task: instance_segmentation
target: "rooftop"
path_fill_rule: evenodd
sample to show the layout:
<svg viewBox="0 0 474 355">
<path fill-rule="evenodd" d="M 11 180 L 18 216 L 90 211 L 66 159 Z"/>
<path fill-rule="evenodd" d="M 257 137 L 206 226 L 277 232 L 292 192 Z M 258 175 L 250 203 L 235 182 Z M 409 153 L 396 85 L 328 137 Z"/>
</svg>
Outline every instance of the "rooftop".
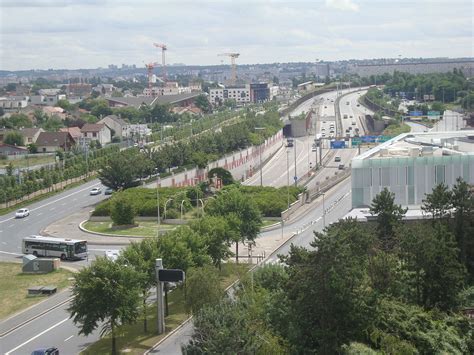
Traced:
<svg viewBox="0 0 474 355">
<path fill-rule="evenodd" d="M 367 151 L 353 159 L 353 164 L 366 159 L 387 159 L 391 158 L 437 156 L 456 155 L 474 155 L 474 130 L 464 130 L 462 131 L 432 132 L 408 133 L 402 134 L 387 141 Z"/>
</svg>

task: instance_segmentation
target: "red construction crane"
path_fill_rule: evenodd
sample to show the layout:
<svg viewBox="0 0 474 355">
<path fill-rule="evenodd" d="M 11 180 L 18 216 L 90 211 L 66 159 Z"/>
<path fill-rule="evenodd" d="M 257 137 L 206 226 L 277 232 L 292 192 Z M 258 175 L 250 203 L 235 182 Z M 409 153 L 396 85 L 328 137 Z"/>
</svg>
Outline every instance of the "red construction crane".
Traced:
<svg viewBox="0 0 474 355">
<path fill-rule="evenodd" d="M 153 43 L 154 46 L 158 48 L 161 48 L 162 52 L 162 75 L 164 80 L 166 80 L 166 72 L 165 53 L 167 49 L 167 47 L 165 44 Z"/>
<path fill-rule="evenodd" d="M 148 82 L 148 87 L 151 89 L 153 85 L 152 85 L 153 83 L 152 82 L 153 70 L 155 66 L 159 65 L 159 63 L 153 62 L 151 63 L 145 63 L 145 66 L 147 70 Z"/>
<path fill-rule="evenodd" d="M 221 53 L 223 54 L 218 54 L 218 56 L 227 56 L 231 58 L 231 63 L 232 71 L 231 80 L 232 84 L 235 84 L 237 78 L 236 71 L 236 66 L 235 59 L 239 57 L 241 55 L 238 53 Z"/>
</svg>

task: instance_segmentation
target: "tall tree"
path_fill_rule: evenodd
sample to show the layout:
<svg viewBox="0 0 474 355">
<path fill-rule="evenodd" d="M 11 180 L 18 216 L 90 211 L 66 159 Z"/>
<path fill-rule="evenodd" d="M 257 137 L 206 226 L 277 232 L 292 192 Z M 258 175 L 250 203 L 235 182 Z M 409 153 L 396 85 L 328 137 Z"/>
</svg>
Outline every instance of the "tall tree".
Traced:
<svg viewBox="0 0 474 355">
<path fill-rule="evenodd" d="M 450 213 L 450 209 L 452 208 L 452 201 L 451 203 L 452 193 L 444 183 L 440 183 L 434 187 L 431 194 L 426 194 L 426 198 L 422 200 L 422 204 L 421 209 L 426 212 L 431 213 L 433 220 L 438 219 L 442 219 L 448 217 Z"/>
<path fill-rule="evenodd" d="M 289 280 L 286 286 L 291 312 L 287 320 L 292 323 L 292 332 L 288 337 L 295 353 L 309 353 L 314 352 L 324 354 L 336 353 L 341 345 L 350 341 L 361 341 L 365 335 L 365 331 L 372 321 L 375 302 L 374 292 L 369 286 L 369 279 L 367 275 L 367 266 L 369 258 L 376 241 L 375 236 L 366 228 L 354 220 L 344 220 L 330 226 L 325 234 L 315 233 L 316 237 L 310 245 L 314 248 L 309 251 L 303 248 L 292 248 L 288 257 L 283 260 L 288 266 Z"/>
<path fill-rule="evenodd" d="M 68 310 L 75 324 L 79 324 L 80 334 L 89 335 L 103 323 L 100 335 L 111 334 L 113 355 L 117 354 L 116 337 L 117 328 L 122 324 L 132 323 L 137 319 L 140 296 L 138 284 L 139 274 L 132 268 L 103 257 L 98 257 L 91 265 L 82 269 L 76 274 L 72 292 L 73 297 Z"/>
<path fill-rule="evenodd" d="M 223 261 L 229 258 L 232 254 L 229 248 L 232 241 L 238 239 L 238 231 L 232 229 L 225 218 L 220 216 L 206 216 L 199 219 L 191 224 L 191 228 L 203 239 L 207 248 L 207 252 L 211 258 L 214 265 L 220 269 Z"/>
<path fill-rule="evenodd" d="M 452 206 L 454 209 L 454 231 L 460 252 L 460 259 L 468 268 L 471 274 L 474 274 L 474 197 L 469 190 L 469 185 L 462 179 L 458 177 L 457 182 L 453 187 L 452 192 Z"/>
<path fill-rule="evenodd" d="M 395 242 L 394 238 L 395 234 L 394 230 L 405 214 L 407 210 L 394 203 L 395 198 L 395 194 L 391 192 L 385 187 L 374 199 L 370 207 L 370 212 L 372 215 L 376 215 L 377 221 L 377 229 L 382 248 L 387 251 L 391 250 L 394 246 Z"/>
<path fill-rule="evenodd" d="M 408 287 L 406 293 L 409 300 L 423 307 L 431 309 L 436 307 L 443 310 L 451 310 L 457 306 L 458 295 L 464 285 L 465 269 L 458 259 L 458 249 L 453 235 L 448 228 L 441 221 L 436 221 L 435 225 L 421 222 L 409 227 L 400 229 L 400 256 L 403 261 L 402 267 L 405 272 L 405 282 Z"/>
<path fill-rule="evenodd" d="M 186 280 L 186 287 L 187 289 L 185 305 L 188 313 L 196 315 L 204 306 L 213 306 L 219 303 L 224 294 L 224 291 L 220 284 L 219 274 L 215 268 L 208 266 L 197 268 L 192 268 L 189 273 Z"/>
<path fill-rule="evenodd" d="M 220 194 L 217 198 L 209 202 L 206 208 L 207 213 L 214 216 L 221 216 L 225 217 L 230 225 L 238 231 L 239 241 L 243 243 L 247 242 L 252 243 L 255 239 L 259 231 L 262 224 L 261 216 L 257 206 L 253 200 L 235 188 L 231 188 L 225 192 Z M 238 263 L 238 241 L 236 241 L 236 260 Z"/>
<path fill-rule="evenodd" d="M 23 146 L 24 144 L 24 139 L 22 134 L 18 132 L 12 131 L 14 132 L 10 132 L 5 135 L 4 142 L 6 144 L 18 146 Z"/>
<path fill-rule="evenodd" d="M 128 150 L 116 154 L 108 158 L 107 161 L 99 172 L 98 176 L 100 180 L 104 185 L 112 188 L 115 190 L 125 189 L 139 185 L 138 179 L 142 175 L 144 160 L 140 153 L 133 150 Z"/>
<path fill-rule="evenodd" d="M 131 243 L 122 251 L 119 257 L 119 262 L 125 265 L 131 266 L 141 275 L 138 279 L 139 284 L 142 294 L 142 306 L 144 325 L 144 332 L 148 332 L 147 321 L 147 301 L 150 289 L 156 284 L 156 274 L 155 267 L 156 259 L 160 256 L 158 246 L 156 241 L 150 238 L 146 238 L 138 243 Z"/>
</svg>

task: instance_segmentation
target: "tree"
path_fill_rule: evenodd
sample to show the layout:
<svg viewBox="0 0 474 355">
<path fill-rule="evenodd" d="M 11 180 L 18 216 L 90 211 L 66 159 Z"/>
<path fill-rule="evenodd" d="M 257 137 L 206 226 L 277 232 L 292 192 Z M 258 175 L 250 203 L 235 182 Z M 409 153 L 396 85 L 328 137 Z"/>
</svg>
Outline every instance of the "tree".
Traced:
<svg viewBox="0 0 474 355">
<path fill-rule="evenodd" d="M 436 220 L 436 225 L 429 223 L 419 223 L 409 228 L 400 229 L 400 251 L 403 262 L 403 269 L 407 272 L 405 282 L 408 286 L 406 293 L 410 300 L 426 308 L 431 309 L 436 307 L 442 310 L 450 310 L 456 308 L 458 301 L 458 295 L 464 284 L 465 269 L 458 259 L 458 249 L 453 235 L 445 225 Z"/>
<path fill-rule="evenodd" d="M 34 154 L 38 152 L 38 147 L 35 143 L 31 143 L 27 146 L 29 153 L 30 153 Z"/>
<path fill-rule="evenodd" d="M 147 308 L 148 310 L 147 302 L 150 289 L 156 285 L 156 272 L 155 267 L 156 259 L 160 257 L 157 241 L 149 238 L 146 238 L 138 243 L 132 243 L 125 248 L 121 253 L 118 259 L 119 262 L 125 265 L 132 266 L 136 272 L 140 274 L 138 280 L 142 295 L 142 305 L 144 325 L 144 332 L 148 332 L 147 321 Z"/>
<path fill-rule="evenodd" d="M 431 213 L 433 220 L 438 219 L 442 219 L 448 217 L 452 206 L 451 200 L 452 194 L 444 183 L 440 183 L 434 187 L 431 194 L 426 194 L 426 198 L 422 200 L 422 204 L 421 209 L 425 212 Z"/>
<path fill-rule="evenodd" d="M 238 231 L 238 240 L 235 240 L 236 246 L 236 262 L 238 262 L 238 245 L 239 241 L 243 243 L 247 242 L 252 243 L 255 239 L 259 231 L 262 224 L 261 216 L 256 204 L 252 199 L 244 195 L 238 189 L 234 188 L 226 191 L 226 193 L 222 193 L 215 199 L 209 202 L 205 209 L 209 215 L 225 217 L 231 227 Z"/>
<path fill-rule="evenodd" d="M 463 179 L 458 178 L 456 183 L 453 187 L 452 192 L 452 206 L 454 210 L 454 232 L 460 252 L 460 259 L 463 264 L 465 264 L 471 274 L 474 274 L 474 198 L 469 190 L 469 186 Z"/>
<path fill-rule="evenodd" d="M 223 260 L 227 260 L 232 254 L 229 248 L 232 241 L 238 238 L 238 232 L 232 229 L 224 217 L 216 216 L 205 216 L 192 223 L 190 227 L 204 240 L 208 254 L 211 258 L 214 265 L 220 269 Z"/>
<path fill-rule="evenodd" d="M 102 324 L 100 335 L 111 334 L 112 346 L 112 354 L 117 354 L 116 341 L 116 335 L 117 329 L 121 324 L 132 323 L 137 319 L 140 296 L 138 284 L 139 274 L 132 268 L 103 257 L 98 257 L 90 266 L 86 266 L 74 276 L 75 280 L 72 289 L 72 300 L 68 310 L 74 322 L 80 329 L 80 334 L 89 335 Z"/>
<path fill-rule="evenodd" d="M 199 108 L 205 113 L 208 113 L 212 111 L 212 108 L 210 103 L 208 100 L 207 96 L 203 94 L 200 95 L 195 98 L 195 105 Z"/>
<path fill-rule="evenodd" d="M 10 132 L 5 135 L 4 142 L 6 144 L 18 146 L 23 146 L 24 144 L 24 139 L 22 134 L 14 131 L 15 132 Z"/>
<path fill-rule="evenodd" d="M 187 312 L 195 315 L 205 306 L 213 306 L 218 304 L 223 297 L 224 291 L 220 285 L 219 275 L 216 269 L 210 266 L 207 266 L 199 268 L 192 268 L 189 272 L 186 281 L 186 286 L 187 290 L 185 303 Z"/>
<path fill-rule="evenodd" d="M 139 163 L 144 162 L 139 155 L 141 153 L 132 150 L 128 150 L 109 157 L 107 161 L 99 172 L 98 176 L 101 182 L 106 186 L 116 190 L 125 189 L 139 185 L 139 181 L 136 179 L 140 176 L 138 174 L 143 170 Z"/>
<path fill-rule="evenodd" d="M 392 249 L 395 243 L 394 236 L 395 232 L 394 231 L 395 226 L 400 222 L 407 210 L 402 208 L 401 206 L 394 204 L 395 194 L 390 192 L 386 187 L 374 198 L 370 207 L 370 213 L 377 216 L 377 229 L 382 248 L 387 251 Z"/>
<path fill-rule="evenodd" d="M 231 173 L 227 170 L 223 168 L 219 167 L 209 170 L 208 177 L 211 178 L 216 177 L 221 179 L 222 181 L 223 186 L 233 184 L 234 180 Z"/>
<path fill-rule="evenodd" d="M 134 223 L 135 211 L 133 205 L 126 200 L 125 198 L 121 197 L 116 197 L 113 201 L 111 212 L 111 218 L 115 225 L 133 225 Z"/>
<path fill-rule="evenodd" d="M 325 354 L 336 353 L 340 346 L 351 341 L 362 341 L 366 330 L 373 321 L 375 302 L 374 292 L 369 286 L 369 279 L 367 275 L 367 266 L 370 255 L 376 243 L 375 236 L 364 226 L 351 218 L 331 225 L 324 234 L 316 233 L 310 250 L 292 246 L 288 257 L 282 259 L 288 266 L 289 281 L 286 285 L 290 310 L 287 321 L 291 325 L 288 339 L 292 346 L 293 353 L 308 353 L 313 352 Z"/>
<path fill-rule="evenodd" d="M 4 107 L 0 107 L 0 117 L 2 117 L 5 113 L 4 109 L 2 108 Z"/>
<path fill-rule="evenodd" d="M 98 118 L 102 117 L 103 116 L 111 115 L 112 113 L 112 109 L 110 108 L 105 100 L 98 100 L 96 104 L 92 107 L 91 112 L 92 115 L 97 117 Z"/>
</svg>

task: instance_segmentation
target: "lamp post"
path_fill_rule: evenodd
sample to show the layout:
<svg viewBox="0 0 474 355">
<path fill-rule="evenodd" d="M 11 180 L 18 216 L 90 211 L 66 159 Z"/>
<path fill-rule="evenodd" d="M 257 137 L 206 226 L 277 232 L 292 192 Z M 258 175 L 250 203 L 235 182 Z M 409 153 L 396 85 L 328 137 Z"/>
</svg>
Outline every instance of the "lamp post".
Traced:
<svg viewBox="0 0 474 355">
<path fill-rule="evenodd" d="M 263 174 L 262 169 L 263 171 L 262 160 L 262 144 L 260 144 L 259 149 L 259 153 L 260 177 L 260 186 L 263 186 Z M 253 129 L 258 130 L 265 130 L 265 128 L 263 127 L 256 127 Z"/>
<path fill-rule="evenodd" d="M 289 209 L 290 204 L 289 189 L 289 184 L 290 186 L 289 179 L 289 158 L 290 150 L 287 150 L 287 208 Z"/>
<path fill-rule="evenodd" d="M 164 209 L 164 218 L 166 221 L 167 211 L 167 204 L 174 199 L 171 198 L 169 199 L 165 202 Z"/>
<path fill-rule="evenodd" d="M 324 229 L 326 225 L 325 218 L 326 211 L 325 210 L 325 193 L 322 193 L 323 199 L 323 229 Z"/>
<path fill-rule="evenodd" d="M 157 224 L 158 222 L 157 231 L 157 237 L 159 237 L 159 232 L 161 224 L 160 221 L 160 212 L 159 193 L 159 185 L 160 173 L 159 173 L 157 168 L 155 168 L 155 171 L 157 175 L 157 179 L 156 183 L 157 187 Z"/>
<path fill-rule="evenodd" d="M 295 139 L 294 144 L 294 184 L 296 188 L 297 186 L 297 159 L 296 146 L 297 142 Z"/>
</svg>

